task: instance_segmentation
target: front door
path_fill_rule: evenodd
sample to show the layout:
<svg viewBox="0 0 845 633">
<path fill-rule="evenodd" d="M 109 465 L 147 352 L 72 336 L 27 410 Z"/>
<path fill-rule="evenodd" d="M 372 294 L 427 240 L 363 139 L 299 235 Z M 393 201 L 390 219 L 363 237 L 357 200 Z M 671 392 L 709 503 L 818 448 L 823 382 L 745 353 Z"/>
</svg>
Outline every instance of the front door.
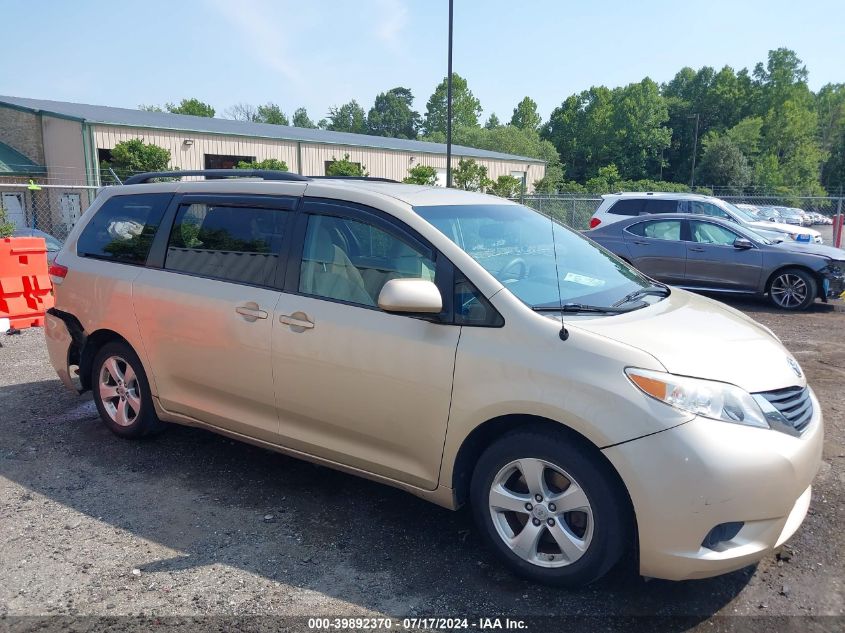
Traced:
<svg viewBox="0 0 845 633">
<path fill-rule="evenodd" d="M 450 405 L 454 362 L 461 327 L 422 318 L 388 313 L 378 308 L 378 294 L 389 278 L 414 277 L 435 280 L 436 252 L 386 217 L 351 204 L 307 202 L 297 224 L 296 242 L 303 253 L 288 270 L 284 293 L 279 302 L 273 332 L 273 361 L 282 445 L 342 464 L 430 490 L 436 488 Z"/>
<path fill-rule="evenodd" d="M 179 203 L 159 268 L 145 267 L 133 285 L 133 303 L 160 401 L 164 408 L 225 429 L 277 444 L 278 440 L 278 418 L 275 406 L 271 346 L 275 310 L 281 293 L 277 288 L 281 254 L 292 219 L 296 198 L 273 197 L 185 196 Z M 157 257 L 155 243 L 151 259 Z"/>
<path fill-rule="evenodd" d="M 741 236 L 725 227 L 705 220 L 690 220 L 690 240 L 687 245 L 686 285 L 696 287 L 742 292 L 756 292 L 760 281 L 762 262 L 762 254 L 758 248 L 738 248 L 734 246 L 735 240 Z"/>
</svg>

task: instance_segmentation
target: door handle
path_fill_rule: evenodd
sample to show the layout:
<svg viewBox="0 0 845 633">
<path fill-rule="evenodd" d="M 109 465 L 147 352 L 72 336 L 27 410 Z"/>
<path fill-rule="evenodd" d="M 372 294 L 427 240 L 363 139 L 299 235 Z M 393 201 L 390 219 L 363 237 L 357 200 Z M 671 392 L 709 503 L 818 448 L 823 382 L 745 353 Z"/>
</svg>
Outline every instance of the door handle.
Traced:
<svg viewBox="0 0 845 633">
<path fill-rule="evenodd" d="M 291 315 L 280 315 L 279 318 L 280 323 L 291 326 L 293 328 L 299 328 L 302 330 L 314 328 L 315 325 L 313 321 L 309 320 L 306 314 L 302 312 L 296 312 Z"/>
<path fill-rule="evenodd" d="M 268 313 L 260 309 L 257 303 L 253 302 L 247 302 L 246 304 L 235 307 L 235 312 L 245 318 L 245 320 L 252 322 L 259 319 L 265 319 L 268 317 Z"/>
<path fill-rule="evenodd" d="M 634 244 L 644 246 L 649 244 L 648 242 L 642 241 L 634 240 Z"/>
<path fill-rule="evenodd" d="M 692 252 L 705 252 L 705 250 L 704 248 L 696 247 L 689 247 L 689 250 Z"/>
</svg>

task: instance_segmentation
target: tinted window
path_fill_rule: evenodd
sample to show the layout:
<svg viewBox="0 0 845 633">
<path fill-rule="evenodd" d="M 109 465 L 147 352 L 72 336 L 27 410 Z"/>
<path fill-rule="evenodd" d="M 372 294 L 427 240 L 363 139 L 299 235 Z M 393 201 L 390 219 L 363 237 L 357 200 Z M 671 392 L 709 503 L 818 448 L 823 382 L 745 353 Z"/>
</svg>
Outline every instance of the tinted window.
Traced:
<svg viewBox="0 0 845 633">
<path fill-rule="evenodd" d="M 618 215 L 635 216 L 639 215 L 643 212 L 644 204 L 644 199 L 629 199 L 619 199 L 610 209 L 608 213 Z"/>
<path fill-rule="evenodd" d="M 504 324 L 504 320 L 501 316 L 482 294 L 461 272 L 455 270 L 455 297 L 454 301 L 455 323 L 462 325 L 499 327 Z"/>
<path fill-rule="evenodd" d="M 106 201 L 83 230 L 77 243 L 77 255 L 100 258 L 131 264 L 144 264 L 157 229 L 173 194 L 155 194 L 125 195 L 111 197 Z"/>
<path fill-rule="evenodd" d="M 656 239 L 677 241 L 681 239 L 681 220 L 670 220 L 668 221 L 658 221 L 644 222 L 627 227 L 627 231 L 636 235 Z"/>
<path fill-rule="evenodd" d="M 354 220 L 311 214 L 308 221 L 300 275 L 299 291 L 304 293 L 369 306 L 377 306 L 379 293 L 386 282 L 395 278 L 420 278 L 433 281 L 435 269 L 432 254 L 421 250 L 370 224 Z"/>
<path fill-rule="evenodd" d="M 682 213 L 690 213 L 722 218 L 722 219 L 733 220 L 726 212 L 715 205 L 711 203 L 697 200 L 680 200 L 678 211 Z"/>
<path fill-rule="evenodd" d="M 668 199 L 654 198 L 656 199 L 647 199 L 645 202 L 645 212 L 649 214 L 670 213 L 674 213 L 678 212 L 678 200 Z"/>
<path fill-rule="evenodd" d="M 691 221 L 691 238 L 693 242 L 720 245 L 733 245 L 734 241 L 741 236 L 725 228 L 708 222 Z"/>
<path fill-rule="evenodd" d="M 225 280 L 256 285 L 273 285 L 281 245 L 289 217 L 289 211 L 252 207 L 217 206 L 200 203 L 180 206 L 169 240 L 165 264 L 166 269 Z"/>
</svg>

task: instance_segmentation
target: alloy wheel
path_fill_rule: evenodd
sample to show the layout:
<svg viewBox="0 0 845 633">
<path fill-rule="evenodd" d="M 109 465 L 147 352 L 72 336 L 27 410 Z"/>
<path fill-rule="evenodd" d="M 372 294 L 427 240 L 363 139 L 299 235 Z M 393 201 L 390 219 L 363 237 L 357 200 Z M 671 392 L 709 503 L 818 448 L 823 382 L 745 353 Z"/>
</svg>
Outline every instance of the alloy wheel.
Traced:
<svg viewBox="0 0 845 633">
<path fill-rule="evenodd" d="M 773 280 L 770 289 L 770 293 L 775 303 L 784 308 L 797 308 L 806 301 L 808 290 L 806 282 L 798 275 L 791 273 L 784 273 Z"/>
<path fill-rule="evenodd" d="M 534 458 L 525 458 L 511 462 L 500 469 L 494 478 L 489 493 L 489 510 L 498 535 L 511 551 L 522 559 L 537 566 L 554 568 L 567 566 L 580 559 L 589 548 L 594 528 L 593 512 L 589 499 L 581 486 L 563 469 L 549 462 Z"/>
<path fill-rule="evenodd" d="M 98 383 L 99 395 L 105 410 L 113 422 L 120 426 L 125 427 L 131 426 L 136 420 L 141 411 L 141 396 L 138 380 L 134 370 L 128 362 L 119 356 L 110 356 L 103 363 L 100 370 Z"/>
</svg>

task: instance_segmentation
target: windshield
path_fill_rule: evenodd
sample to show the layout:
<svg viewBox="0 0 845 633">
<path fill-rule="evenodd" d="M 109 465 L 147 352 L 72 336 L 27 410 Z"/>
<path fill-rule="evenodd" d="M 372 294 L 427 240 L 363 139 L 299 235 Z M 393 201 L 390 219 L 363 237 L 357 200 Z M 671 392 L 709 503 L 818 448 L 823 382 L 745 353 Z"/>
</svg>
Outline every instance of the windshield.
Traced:
<svg viewBox="0 0 845 633">
<path fill-rule="evenodd" d="M 483 205 L 416 206 L 414 211 L 454 242 L 521 300 L 532 307 L 556 306 L 560 303 L 581 303 L 608 308 L 631 293 L 653 285 L 649 280 L 604 249 L 572 230 L 525 206 L 488 204 Z"/>
<path fill-rule="evenodd" d="M 738 216 L 742 220 L 745 222 L 759 222 L 760 218 L 751 213 L 750 211 L 743 209 L 723 200 L 722 202 L 728 207 L 728 209 Z"/>
</svg>

